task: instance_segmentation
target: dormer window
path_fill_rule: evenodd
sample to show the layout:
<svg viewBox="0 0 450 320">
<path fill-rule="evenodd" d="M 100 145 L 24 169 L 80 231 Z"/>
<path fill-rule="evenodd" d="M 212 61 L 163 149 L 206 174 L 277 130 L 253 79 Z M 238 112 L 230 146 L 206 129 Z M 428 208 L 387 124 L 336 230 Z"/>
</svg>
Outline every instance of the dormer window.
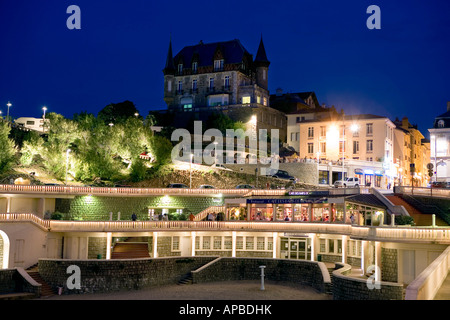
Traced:
<svg viewBox="0 0 450 320">
<path fill-rule="evenodd" d="M 214 60 L 214 71 L 222 71 L 224 67 L 224 59 L 219 59 L 221 60 Z"/>
<path fill-rule="evenodd" d="M 182 74 L 183 72 L 183 64 L 178 64 L 178 74 Z"/>
<path fill-rule="evenodd" d="M 444 128 L 445 127 L 445 123 L 444 120 L 439 120 L 437 123 L 438 128 Z"/>
<path fill-rule="evenodd" d="M 197 62 L 193 62 L 192 65 L 192 73 L 197 73 L 198 64 Z"/>
</svg>

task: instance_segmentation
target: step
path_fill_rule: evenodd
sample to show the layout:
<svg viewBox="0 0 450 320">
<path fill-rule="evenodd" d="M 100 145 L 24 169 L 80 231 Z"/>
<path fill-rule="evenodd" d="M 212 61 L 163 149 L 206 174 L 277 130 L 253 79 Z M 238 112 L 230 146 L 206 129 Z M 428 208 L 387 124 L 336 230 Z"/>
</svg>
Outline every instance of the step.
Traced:
<svg viewBox="0 0 450 320">
<path fill-rule="evenodd" d="M 37 283 L 41 284 L 41 296 L 44 297 L 55 295 L 55 293 L 53 289 L 43 280 L 38 271 L 28 271 L 28 273 L 32 279 L 36 281 Z"/>
</svg>

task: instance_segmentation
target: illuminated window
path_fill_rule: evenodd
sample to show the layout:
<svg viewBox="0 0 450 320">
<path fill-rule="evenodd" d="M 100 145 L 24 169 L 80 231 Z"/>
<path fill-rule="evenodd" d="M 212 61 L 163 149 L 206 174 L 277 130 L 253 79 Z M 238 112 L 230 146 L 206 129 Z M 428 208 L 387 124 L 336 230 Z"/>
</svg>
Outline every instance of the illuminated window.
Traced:
<svg viewBox="0 0 450 320">
<path fill-rule="evenodd" d="M 172 251 L 179 251 L 180 247 L 180 238 L 179 236 L 175 236 L 173 237 L 172 238 Z"/>
<path fill-rule="evenodd" d="M 250 104 L 251 102 L 251 97 L 249 96 L 245 96 L 243 97 L 242 98 L 242 104 Z"/>
<path fill-rule="evenodd" d="M 222 237 L 220 236 L 215 236 L 214 239 L 213 245 L 213 249 L 218 250 L 222 249 Z"/>
<path fill-rule="evenodd" d="M 265 248 L 265 238 L 263 237 L 257 237 L 257 248 L 255 249 L 260 250 L 264 250 Z"/>
<path fill-rule="evenodd" d="M 231 250 L 232 248 L 232 237 L 230 236 L 225 236 L 224 239 L 224 249 L 226 249 Z"/>
<path fill-rule="evenodd" d="M 243 242 L 244 244 L 243 238 L 242 236 L 238 236 L 237 238 L 236 236 L 236 249 L 238 249 L 242 250 L 243 248 Z"/>
<path fill-rule="evenodd" d="M 209 236 L 204 236 L 203 239 L 202 249 L 210 249 L 211 247 L 211 237 Z"/>
<path fill-rule="evenodd" d="M 254 250 L 254 237 L 246 237 L 246 245 L 245 243 L 246 250 Z"/>
</svg>

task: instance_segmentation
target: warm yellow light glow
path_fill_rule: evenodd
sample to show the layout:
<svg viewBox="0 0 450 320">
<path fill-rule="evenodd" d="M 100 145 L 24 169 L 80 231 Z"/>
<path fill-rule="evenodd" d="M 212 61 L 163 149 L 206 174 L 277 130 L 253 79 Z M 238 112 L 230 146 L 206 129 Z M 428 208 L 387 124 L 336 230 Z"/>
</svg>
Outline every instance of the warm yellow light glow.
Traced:
<svg viewBox="0 0 450 320">
<path fill-rule="evenodd" d="M 359 126 L 356 124 L 352 124 L 350 128 L 351 131 L 354 132 L 355 132 L 359 131 Z"/>
</svg>

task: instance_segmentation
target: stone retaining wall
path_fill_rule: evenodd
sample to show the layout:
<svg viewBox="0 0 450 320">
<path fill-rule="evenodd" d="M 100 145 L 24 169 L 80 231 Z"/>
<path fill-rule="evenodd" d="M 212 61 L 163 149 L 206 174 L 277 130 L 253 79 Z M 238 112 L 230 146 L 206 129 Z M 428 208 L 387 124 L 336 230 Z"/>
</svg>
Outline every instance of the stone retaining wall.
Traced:
<svg viewBox="0 0 450 320">
<path fill-rule="evenodd" d="M 64 294 L 96 293 L 103 292 L 110 292 L 124 290 L 134 290 L 152 286 L 159 286 L 177 283 L 183 276 L 216 258 L 210 256 L 208 257 L 189 257 L 134 259 L 126 260 L 76 260 L 54 259 L 40 259 L 38 264 L 40 276 L 51 286 L 55 289 L 62 286 Z M 80 289 L 69 289 L 67 286 L 67 280 L 75 273 L 71 272 L 67 273 L 67 268 L 72 265 L 80 267 Z"/>
<path fill-rule="evenodd" d="M 23 293 L 33 293 L 36 297 L 40 296 L 41 290 L 41 285 L 36 283 L 26 272 L 23 268 L 18 268 L 16 269 L 6 269 L 0 270 L 0 294 Z"/>
<path fill-rule="evenodd" d="M 258 258 L 233 258 L 221 257 L 201 268 L 192 272 L 194 283 L 200 283 L 216 281 L 256 280 L 261 279 L 261 270 L 260 266 L 265 266 L 264 272 L 266 280 L 279 281 L 287 281 L 293 284 L 301 284 L 310 286 L 321 292 L 326 292 L 330 284 L 323 281 L 325 276 L 319 266 L 320 262 L 315 262 L 303 260 L 270 259 Z"/>
<path fill-rule="evenodd" d="M 295 163 L 278 163 L 278 169 L 287 171 L 291 175 L 295 177 L 299 183 L 303 183 L 307 184 L 316 185 L 318 181 L 317 164 L 312 162 L 299 162 Z M 270 164 L 258 165 L 260 164 L 226 164 L 226 166 L 234 171 L 243 173 L 248 174 L 255 175 L 255 169 L 263 167 L 270 168 Z"/>
<path fill-rule="evenodd" d="M 361 279 L 348 276 L 351 271 L 351 266 L 347 264 L 336 263 L 337 270 L 333 271 L 332 275 L 333 289 L 333 299 L 336 300 L 403 300 L 403 285 L 398 283 L 388 282 L 384 282 L 382 281 L 378 283 L 379 288 L 373 286 L 375 283 L 370 282 L 368 286 L 368 279 Z"/>
</svg>

